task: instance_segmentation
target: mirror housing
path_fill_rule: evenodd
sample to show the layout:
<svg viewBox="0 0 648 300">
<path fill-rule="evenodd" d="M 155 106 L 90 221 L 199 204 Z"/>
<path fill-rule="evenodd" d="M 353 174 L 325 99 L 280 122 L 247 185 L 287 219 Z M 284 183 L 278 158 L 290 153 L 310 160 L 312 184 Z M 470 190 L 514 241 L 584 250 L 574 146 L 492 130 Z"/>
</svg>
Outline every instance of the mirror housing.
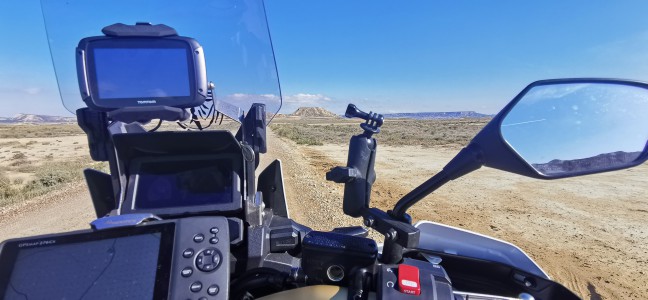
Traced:
<svg viewBox="0 0 648 300">
<path fill-rule="evenodd" d="M 646 132 L 636 137 L 632 154 L 628 160 L 617 159 L 609 162 L 604 166 L 588 167 L 574 167 L 556 172 L 547 172 L 547 165 L 583 165 L 591 161 L 597 156 L 610 156 L 614 151 L 596 152 L 593 148 L 612 142 L 604 137 L 604 131 L 616 125 L 623 119 L 630 118 L 629 114 L 623 116 L 616 112 L 615 118 L 604 120 L 604 114 L 611 114 L 609 110 L 618 109 L 648 112 L 648 84 L 635 81 L 608 79 L 557 79 L 536 81 L 528 86 L 521 92 L 477 134 L 470 144 L 479 149 L 482 165 L 530 177 L 542 179 L 553 179 L 586 175 L 622 169 L 640 165 L 648 159 L 648 152 L 646 147 L 648 140 L 648 126 L 644 127 L 633 124 L 626 124 L 627 129 Z M 543 118 L 517 123 L 513 115 L 522 110 L 521 107 L 528 103 L 535 111 L 539 111 L 541 100 L 564 101 L 578 99 L 579 103 L 590 106 L 599 105 L 601 109 L 596 110 L 597 116 L 587 116 L 588 112 L 594 114 L 594 109 L 567 103 L 572 111 L 566 114 L 554 105 L 549 108 L 559 116 L 553 119 Z M 519 144 L 521 140 L 536 142 L 537 151 L 559 151 L 562 156 L 571 156 L 566 159 L 561 157 L 549 156 L 543 161 L 533 160 L 530 149 L 523 150 Z M 643 107 L 623 107 L 625 99 L 616 99 L 620 96 L 630 97 L 629 89 L 644 93 L 639 98 Z M 551 127 L 534 125 L 538 128 L 526 128 L 510 134 L 507 126 L 514 125 L 523 127 L 535 122 L 542 123 L 554 123 Z M 612 93 L 611 89 L 623 88 L 624 95 Z M 571 145 L 556 150 L 568 138 Z M 589 141 L 590 145 L 579 145 L 580 139 Z M 608 98 L 613 98 L 615 106 L 605 102 Z M 519 137 L 522 130 L 531 136 Z M 595 93 L 608 92 L 598 97 L 591 96 Z M 648 114 L 641 116 L 648 123 Z M 540 100 L 537 94 L 545 94 Z M 613 132 L 606 135 L 612 136 L 618 132 Z M 585 154 L 588 150 L 596 154 Z M 593 136 L 602 136 L 592 140 Z M 579 96 L 571 96 L 577 92 Z M 575 151 L 581 153 L 566 153 Z M 554 132 L 541 132 L 551 130 Z M 579 134 L 572 132 L 578 130 Z M 579 113 L 579 109 L 585 113 Z M 579 147 L 583 149 L 573 149 Z"/>
</svg>

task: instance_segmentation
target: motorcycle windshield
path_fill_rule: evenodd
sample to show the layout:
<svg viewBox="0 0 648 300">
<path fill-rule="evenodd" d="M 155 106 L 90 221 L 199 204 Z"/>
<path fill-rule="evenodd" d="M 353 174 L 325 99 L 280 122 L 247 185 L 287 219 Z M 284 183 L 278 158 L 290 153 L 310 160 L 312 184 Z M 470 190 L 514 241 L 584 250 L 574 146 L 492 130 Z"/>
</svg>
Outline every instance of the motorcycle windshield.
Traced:
<svg viewBox="0 0 648 300">
<path fill-rule="evenodd" d="M 179 35 L 193 38 L 201 44 L 205 55 L 207 79 L 215 84 L 214 101 L 216 110 L 240 122 L 241 111 L 247 111 L 253 102 L 266 104 L 267 122 L 280 110 L 282 99 L 273 50 L 266 19 L 264 4 L 261 0 L 222 0 L 200 1 L 148 0 L 122 0 L 100 1 L 74 0 L 42 0 L 41 5 L 52 59 L 57 79 L 61 99 L 66 109 L 73 113 L 78 109 L 86 106 L 81 97 L 76 72 L 75 49 L 82 38 L 103 35 L 101 31 L 103 27 L 117 23 L 133 25 L 138 22 L 148 22 L 152 24 L 164 24 L 176 29 Z"/>
</svg>

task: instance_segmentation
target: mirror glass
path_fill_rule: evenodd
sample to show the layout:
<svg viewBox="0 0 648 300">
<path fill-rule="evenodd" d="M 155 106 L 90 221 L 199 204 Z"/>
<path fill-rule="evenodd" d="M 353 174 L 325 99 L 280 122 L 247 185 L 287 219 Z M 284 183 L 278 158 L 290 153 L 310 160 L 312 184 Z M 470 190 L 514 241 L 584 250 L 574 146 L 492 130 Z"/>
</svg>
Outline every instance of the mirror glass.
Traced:
<svg viewBox="0 0 648 300">
<path fill-rule="evenodd" d="M 570 83 L 548 84 L 535 86 L 528 90 L 504 118 L 501 124 L 501 134 L 505 141 L 530 165 L 541 174 L 551 177 L 595 172 L 629 165 L 640 156 L 648 140 L 648 90 L 637 86 L 617 83 L 602 83 Z"/>
</svg>

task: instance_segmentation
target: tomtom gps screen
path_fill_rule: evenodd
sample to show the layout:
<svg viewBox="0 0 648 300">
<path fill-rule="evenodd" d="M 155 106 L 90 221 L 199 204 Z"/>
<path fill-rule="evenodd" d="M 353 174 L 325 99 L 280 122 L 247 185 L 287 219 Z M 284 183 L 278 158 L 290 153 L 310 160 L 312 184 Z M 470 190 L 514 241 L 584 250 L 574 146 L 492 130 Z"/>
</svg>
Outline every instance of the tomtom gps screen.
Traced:
<svg viewBox="0 0 648 300">
<path fill-rule="evenodd" d="M 170 246 L 173 242 L 173 223 L 127 232 L 120 230 L 27 240 L 7 244 L 2 251 L 0 277 L 0 298 L 5 299 L 153 299 L 157 293 L 165 294 L 168 283 L 168 274 L 158 272 L 170 269 Z"/>
<path fill-rule="evenodd" d="M 140 97 L 141 98 L 190 96 L 189 68 L 187 60 L 187 48 L 142 48 L 138 49 L 120 48 L 94 48 L 94 59 L 99 99 L 114 99 Z"/>
<path fill-rule="evenodd" d="M 170 37 L 91 37 L 82 39 L 77 48 L 77 73 L 81 96 L 89 107 L 102 111 L 109 111 L 122 108 L 148 106 L 167 106 L 181 108 L 195 107 L 203 103 L 207 96 L 206 72 L 203 49 L 194 39 L 177 36 Z"/>
</svg>

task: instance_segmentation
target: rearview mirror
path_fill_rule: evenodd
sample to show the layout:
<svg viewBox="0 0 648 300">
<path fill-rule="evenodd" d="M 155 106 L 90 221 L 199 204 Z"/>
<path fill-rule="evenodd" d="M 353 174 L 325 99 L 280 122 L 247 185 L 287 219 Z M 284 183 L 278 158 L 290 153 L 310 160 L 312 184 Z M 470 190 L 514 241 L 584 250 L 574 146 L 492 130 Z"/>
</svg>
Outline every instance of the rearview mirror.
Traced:
<svg viewBox="0 0 648 300">
<path fill-rule="evenodd" d="M 406 213 L 407 209 L 444 184 L 484 166 L 490 167 L 535 178 L 552 179 L 584 175 L 627 168 L 641 164 L 648 159 L 648 84 L 634 81 L 603 79 L 555 79 L 534 82 L 525 88 L 472 139 L 468 146 L 462 149 L 441 171 L 399 200 L 389 215 L 401 220 L 410 220 Z"/>
<path fill-rule="evenodd" d="M 533 177 L 546 178 L 558 178 L 582 175 L 626 168 L 640 164 L 646 160 L 646 148 L 648 140 L 648 84 L 617 80 L 591 79 L 562 79 L 540 81 L 533 83 L 526 88 L 499 114 L 495 117 L 473 141 L 481 146 L 484 157 L 484 165 Z M 505 145 L 507 149 L 502 149 L 502 145 L 492 145 L 499 143 Z"/>
</svg>

